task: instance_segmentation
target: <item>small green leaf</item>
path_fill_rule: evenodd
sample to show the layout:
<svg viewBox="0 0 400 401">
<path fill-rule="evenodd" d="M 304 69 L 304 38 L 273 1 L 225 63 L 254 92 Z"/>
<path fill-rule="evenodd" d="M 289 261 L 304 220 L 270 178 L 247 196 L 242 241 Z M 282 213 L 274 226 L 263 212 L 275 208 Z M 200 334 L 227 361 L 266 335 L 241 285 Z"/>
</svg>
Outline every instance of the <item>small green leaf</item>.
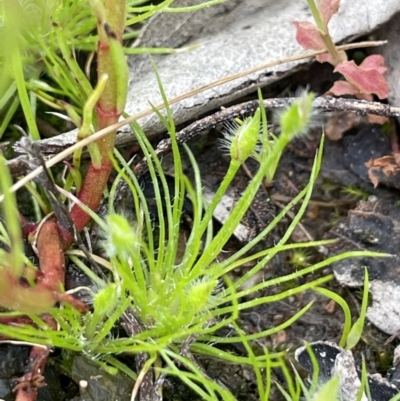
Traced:
<svg viewBox="0 0 400 401">
<path fill-rule="evenodd" d="M 362 336 L 366 315 L 368 304 L 369 277 L 367 268 L 365 266 L 364 287 L 363 294 L 363 298 L 361 308 L 360 316 L 352 327 L 347 338 L 347 342 L 346 349 L 350 350 L 356 346 Z"/>
<path fill-rule="evenodd" d="M 337 376 L 333 376 L 328 382 L 324 384 L 314 396 L 312 399 L 314 401 L 338 400 L 339 398 L 339 377 Z"/>
</svg>

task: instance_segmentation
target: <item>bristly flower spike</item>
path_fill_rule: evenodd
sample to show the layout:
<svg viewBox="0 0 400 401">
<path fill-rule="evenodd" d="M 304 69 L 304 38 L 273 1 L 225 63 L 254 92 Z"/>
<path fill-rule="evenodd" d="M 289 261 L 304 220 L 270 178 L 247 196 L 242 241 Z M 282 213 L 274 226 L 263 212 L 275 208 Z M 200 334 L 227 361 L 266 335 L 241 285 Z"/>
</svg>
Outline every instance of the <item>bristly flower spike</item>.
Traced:
<svg viewBox="0 0 400 401">
<path fill-rule="evenodd" d="M 223 147 L 228 148 L 232 161 L 241 164 L 245 162 L 247 158 L 249 158 L 253 152 L 257 143 L 259 136 L 261 120 L 260 114 L 261 114 L 259 107 L 253 117 L 246 118 L 240 126 L 232 134 L 232 129 L 230 129 L 224 133 Z"/>
</svg>

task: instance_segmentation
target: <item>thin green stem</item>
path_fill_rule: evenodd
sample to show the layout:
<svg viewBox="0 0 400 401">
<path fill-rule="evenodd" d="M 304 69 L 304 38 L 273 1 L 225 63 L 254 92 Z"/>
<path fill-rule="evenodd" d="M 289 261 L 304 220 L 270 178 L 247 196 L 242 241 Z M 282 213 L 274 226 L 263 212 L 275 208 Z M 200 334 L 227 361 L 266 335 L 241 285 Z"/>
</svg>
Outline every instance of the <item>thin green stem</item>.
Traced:
<svg viewBox="0 0 400 401">
<path fill-rule="evenodd" d="M 14 78 L 16 83 L 19 97 L 24 114 L 28 127 L 30 136 L 35 140 L 40 140 L 40 135 L 36 124 L 35 117 L 29 98 L 25 83 L 22 60 L 21 57 L 20 50 L 17 44 L 16 45 L 11 54 L 12 64 L 14 74 Z"/>
<path fill-rule="evenodd" d="M 308 5 L 312 14 L 317 27 L 321 32 L 326 33 L 327 31 L 327 27 L 323 20 L 321 16 L 318 8 L 315 3 L 315 0 L 307 0 Z"/>
<path fill-rule="evenodd" d="M 311 11 L 318 30 L 321 38 L 325 44 L 326 48 L 332 57 L 332 61 L 334 66 L 336 66 L 342 62 L 345 61 L 342 56 L 337 49 L 333 41 L 326 23 L 322 18 L 319 10 L 315 3 L 315 0 L 307 0 L 307 2 Z"/>
</svg>

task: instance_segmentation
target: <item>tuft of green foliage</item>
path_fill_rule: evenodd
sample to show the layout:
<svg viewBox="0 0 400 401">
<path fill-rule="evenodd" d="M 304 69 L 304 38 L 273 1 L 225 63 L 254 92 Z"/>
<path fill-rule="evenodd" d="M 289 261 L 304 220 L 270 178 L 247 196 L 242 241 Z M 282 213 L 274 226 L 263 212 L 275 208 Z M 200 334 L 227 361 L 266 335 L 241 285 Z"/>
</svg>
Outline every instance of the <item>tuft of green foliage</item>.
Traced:
<svg viewBox="0 0 400 401">
<path fill-rule="evenodd" d="M 93 286 L 85 289 L 93 304 L 93 309 L 83 315 L 67 304 L 50 312 L 60 327 L 56 331 L 35 315 L 28 315 L 36 325 L 0 325 L 0 335 L 24 342 L 59 348 L 71 353 L 83 353 L 112 375 L 120 370 L 136 381 L 140 372 L 135 372 L 116 358 L 119 353 L 135 354 L 145 352 L 150 356 L 143 370 L 153 367 L 159 372 L 177 376 L 204 400 L 234 400 L 234 396 L 216 382 L 209 380 L 183 351 L 188 344 L 191 353 L 206 355 L 231 363 L 246 364 L 255 370 L 260 400 L 268 400 L 272 384 L 271 373 L 273 368 L 280 368 L 286 378 L 288 399 L 298 400 L 303 387 L 286 366 L 286 353 L 267 351 L 257 356 L 251 347 L 253 341 L 269 336 L 288 327 L 310 309 L 311 303 L 279 326 L 248 335 L 235 323 L 240 312 L 262 304 L 276 302 L 307 290 L 313 290 L 333 299 L 345 310 L 345 321 L 341 343 L 351 347 L 358 339 L 361 322 L 352 332 L 350 308 L 342 298 L 323 287 L 333 276 L 318 277 L 294 288 L 282 289 L 277 295 L 256 297 L 262 290 L 289 282 L 348 257 L 383 256 L 377 253 L 354 251 L 335 256 L 311 266 L 299 266 L 299 270 L 287 275 L 244 287 L 275 255 L 285 251 L 301 252 L 305 249 L 322 245 L 329 241 L 288 244 L 290 236 L 304 214 L 321 165 L 323 141 L 316 157 L 308 185 L 256 237 L 227 259 L 219 263 L 218 257 L 252 203 L 255 195 L 261 186 L 272 181 L 281 156 L 287 144 L 307 127 L 311 116 L 313 95 L 305 94 L 282 115 L 279 137 L 268 131 L 265 109 L 261 109 L 243 122 L 227 141 L 231 163 L 213 199 L 207 204 L 203 198 L 200 170 L 188 146 L 183 146 L 195 173 L 193 183 L 184 174 L 173 118 L 163 91 L 167 115 L 157 112 L 171 137 L 175 172 L 173 192 L 168 185 L 161 162 L 140 126 L 133 123 L 132 127 L 147 160 L 154 187 L 158 220 L 155 227 L 145 195 L 137 179 L 115 149 L 114 164 L 120 179 L 125 180 L 132 192 L 135 221 L 113 211 L 113 196 L 110 197 L 110 212 L 104 221 L 88 209 L 84 209 L 106 234 L 103 245 L 107 259 L 91 255 L 106 272 L 106 278 L 100 277 L 90 270 L 86 256 L 78 250 L 67 251 L 69 259 L 93 280 Z M 7 128 L 17 108 L 21 105 L 31 138 L 40 139 L 36 123 L 37 101 L 63 113 L 79 128 L 82 137 L 92 134 L 92 111 L 104 84 L 100 79 L 94 89 L 90 79 L 81 69 L 76 56 L 79 51 L 94 51 L 98 40 L 93 9 L 96 1 L 84 2 L 77 0 L 28 0 L 1 2 L 0 41 L 6 44 L 0 48 L 0 67 L 3 74 L 0 85 L 1 137 Z M 15 198 L 10 195 L 11 178 L 1 157 L 0 186 L 4 199 L 2 210 L 5 222 L 0 221 L 0 241 L 10 248 L 15 264 L 10 268 L 20 270 L 23 264 L 30 265 L 23 252 Z M 243 164 L 248 157 L 252 157 L 260 163 L 258 171 L 233 208 L 222 230 L 215 233 L 213 226 L 213 213 Z M 144 0 L 128 0 L 127 26 L 133 26 L 159 12 L 183 12 L 225 1 L 213 0 L 191 7 L 172 8 L 173 0 L 165 0 L 156 5 L 144 5 Z M 275 246 L 255 253 L 254 249 L 296 205 L 300 205 L 295 217 L 286 232 Z M 143 330 L 130 337 L 115 337 L 113 329 L 121 318 L 133 314 L 143 324 Z M 181 222 L 185 198 L 191 201 L 193 224 L 182 254 L 178 256 L 180 249 Z M 64 188 L 79 187 L 79 152 L 74 157 L 74 168 Z M 234 355 L 221 349 L 217 345 L 243 343 L 246 355 Z M 234 283 L 230 278 L 230 272 L 253 261 L 255 266 Z M 218 334 L 221 327 L 235 327 L 232 337 L 223 337 Z M 1 312 L 1 317 L 19 317 L 19 312 Z M 135 38 L 137 31 L 126 32 L 125 40 Z M 136 53 L 153 51 L 149 49 L 134 49 Z M 35 198 L 41 195 L 32 188 Z M 157 49 L 164 53 L 174 49 Z"/>
<path fill-rule="evenodd" d="M 371 252 L 349 252 L 329 258 L 317 264 L 303 268 L 286 276 L 278 277 L 242 289 L 243 283 L 250 281 L 277 253 L 289 250 L 300 250 L 325 244 L 329 241 L 294 244 L 286 243 L 305 211 L 321 164 L 322 146 L 316 157 L 309 184 L 291 201 L 259 235 L 223 262 L 218 262 L 217 258 L 250 205 L 266 174 L 276 153 L 268 140 L 268 149 L 257 146 L 253 138 L 261 125 L 266 127 L 265 112 L 261 110 L 244 122 L 232 138 L 232 162 L 213 199 L 208 205 L 204 202 L 202 194 L 201 173 L 189 148 L 184 146 L 195 173 L 194 183 L 184 175 L 171 112 L 166 102 L 167 116 L 159 115 L 168 130 L 172 143 L 175 172 L 174 190 L 171 194 L 161 163 L 145 134 L 136 123 L 132 126 L 147 160 L 154 187 L 158 218 L 156 232 L 145 196 L 139 182 L 116 150 L 115 168 L 120 172 L 119 179 L 125 179 L 132 192 L 135 221 L 130 221 L 124 216 L 111 211 L 104 221 L 92 212 L 88 211 L 106 234 L 104 245 L 108 260 L 95 256 L 97 262 L 108 270 L 108 280 L 97 277 L 86 264 L 84 255 L 75 249 L 68 252 L 71 261 L 92 278 L 96 289 L 87 289 L 93 298 L 93 310 L 83 315 L 68 305 L 53 309 L 51 314 L 59 324 L 60 330 L 54 330 L 33 315 L 32 319 L 38 327 L 27 325 L 16 326 L 0 325 L 0 334 L 23 341 L 84 353 L 110 372 L 121 370 L 135 380 L 138 374 L 119 362 L 114 356 L 122 352 L 132 354 L 143 352 L 150 354 L 149 364 L 154 363 L 159 371 L 178 376 L 204 399 L 234 400 L 232 394 L 204 376 L 185 354 L 181 352 L 183 346 L 190 340 L 190 352 L 250 366 L 255 370 L 261 399 L 268 400 L 271 384 L 266 378 L 270 377 L 272 367 L 280 367 L 285 373 L 288 383 L 288 390 L 292 399 L 298 399 L 301 390 L 286 367 L 283 352 L 266 352 L 256 356 L 251 349 L 252 341 L 271 335 L 291 325 L 312 306 L 307 305 L 295 315 L 277 327 L 250 335 L 243 332 L 235 323 L 241 311 L 266 303 L 272 303 L 301 292 L 312 289 L 334 299 L 346 309 L 347 305 L 323 287 L 333 276 L 319 277 L 295 288 L 285 289 L 273 296 L 253 297 L 261 290 L 287 282 L 325 267 L 336 261 L 349 257 L 382 255 Z M 259 170 L 233 208 L 223 230 L 215 233 L 213 229 L 213 212 L 243 162 L 252 155 L 260 162 Z M 273 248 L 254 253 L 252 249 L 283 219 L 287 212 L 303 201 L 292 223 L 283 237 Z M 143 331 L 133 336 L 116 338 L 112 334 L 112 329 L 126 312 L 132 312 L 143 324 Z M 182 256 L 178 257 L 179 239 L 185 196 L 191 200 L 193 225 Z M 249 355 L 240 356 L 231 354 L 218 348 L 218 344 L 243 343 Z M 254 267 L 233 283 L 229 277 L 229 272 L 251 261 L 256 261 Z M 217 334 L 219 329 L 232 324 L 237 334 L 230 337 L 222 337 Z M 238 158 L 235 149 L 243 140 L 254 148 Z M 347 339 L 351 323 L 351 314 L 347 310 L 344 334 Z M 0 314 L 4 316 L 17 315 L 13 312 Z M 9 207 L 6 203 L 5 214 Z"/>
<path fill-rule="evenodd" d="M 78 60 L 80 52 L 96 52 L 99 39 L 96 28 L 96 17 L 93 11 L 98 5 L 98 0 L 85 1 L 77 0 L 17 0 L 0 2 L 0 70 L 2 78 L 0 84 L 0 139 L 9 127 L 9 123 L 20 105 L 27 123 L 29 135 L 36 140 L 40 139 L 36 118 L 40 102 L 65 115 L 75 126 L 80 127 L 85 103 L 93 91 L 90 76 L 83 71 Z M 148 2 L 144 0 L 127 0 L 127 15 L 126 24 L 127 30 L 124 35 L 124 40 L 129 41 L 136 38 L 139 34 L 138 26 L 158 12 L 186 12 L 220 3 L 227 0 L 210 0 L 194 6 L 172 8 L 173 0 L 164 0 L 155 5 L 143 5 Z M 125 47 L 124 54 L 157 53 L 173 53 L 176 49 L 147 49 Z M 90 71 L 90 64 L 85 68 Z"/>
<path fill-rule="evenodd" d="M 370 195 L 366 190 L 359 188 L 355 186 L 347 185 L 349 186 L 345 186 L 342 188 L 342 192 L 350 199 L 355 201 L 362 200 L 367 200 Z"/>
</svg>

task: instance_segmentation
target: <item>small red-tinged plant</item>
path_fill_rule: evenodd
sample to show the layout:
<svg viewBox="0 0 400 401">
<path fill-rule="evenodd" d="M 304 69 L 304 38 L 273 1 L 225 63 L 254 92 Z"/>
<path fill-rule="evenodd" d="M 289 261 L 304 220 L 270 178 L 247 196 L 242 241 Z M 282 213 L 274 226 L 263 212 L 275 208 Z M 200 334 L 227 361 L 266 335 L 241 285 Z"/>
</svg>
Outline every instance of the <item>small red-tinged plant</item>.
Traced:
<svg viewBox="0 0 400 401">
<path fill-rule="evenodd" d="M 123 52 L 122 39 L 126 18 L 126 2 L 122 0 L 117 1 L 107 0 L 103 3 L 96 0 L 92 0 L 91 3 L 97 18 L 97 27 L 99 36 L 97 60 L 97 71 L 99 80 L 106 79 L 107 81 L 95 107 L 96 121 L 96 126 L 98 130 L 109 126 L 118 121 L 124 109 L 126 99 L 128 74 L 126 60 Z M 115 137 L 115 131 L 97 142 L 98 152 L 91 152 L 91 162 L 81 189 L 77 197 L 93 211 L 99 206 L 103 192 L 112 169 L 111 155 L 114 147 Z M 71 211 L 71 217 L 78 232 L 82 231 L 91 218 L 76 204 Z M 74 240 L 70 233 L 64 231 L 64 241 L 68 247 Z"/>
<path fill-rule="evenodd" d="M 307 0 L 316 25 L 312 24 L 311 22 L 297 21 L 292 22 L 296 29 L 296 39 L 301 46 L 306 49 L 319 50 L 327 49 L 327 53 L 317 56 L 317 60 L 321 62 L 330 62 L 335 68 L 335 72 L 341 73 L 344 77 L 346 81 L 337 81 L 327 93 L 338 96 L 349 94 L 361 98 L 372 100 L 371 95 L 376 95 L 380 99 L 384 99 L 388 97 L 389 93 L 389 87 L 387 82 L 383 75 L 388 69 L 384 66 L 384 58 L 379 55 L 373 55 L 369 56 L 358 66 L 352 61 L 348 61 L 345 52 L 337 50 L 329 32 L 328 24 L 333 15 L 338 12 L 340 5 L 340 0 L 318 0 L 317 6 L 314 0 Z"/>
<path fill-rule="evenodd" d="M 317 56 L 318 61 L 323 62 L 329 62 L 335 66 L 342 62 L 347 60 L 345 52 L 337 50 L 329 32 L 328 24 L 332 16 L 337 13 L 340 5 L 340 0 L 318 0 L 318 8 L 315 4 L 314 0 L 308 0 L 309 6 L 315 21 L 316 25 L 306 21 L 293 21 L 292 23 L 296 28 L 296 39 L 301 46 L 306 49 L 321 50 L 327 49 L 328 53 Z"/>
<path fill-rule="evenodd" d="M 71 246 L 75 239 L 72 227 L 66 227 L 57 215 L 44 218 L 41 223 L 33 224 L 22 219 L 22 230 L 19 224 L 20 219 L 15 199 L 10 191 L 11 180 L 5 165 L 4 157 L 0 157 L 0 189 L 3 196 L 3 209 L 8 235 L 3 236 L 9 249 L 0 249 L 0 253 L 2 261 L 0 267 L 0 306 L 27 314 L 46 314 L 59 302 L 67 302 L 73 305 L 79 312 L 87 311 L 86 305 L 64 292 L 65 270 L 65 261 L 64 252 Z M 91 134 L 95 130 L 105 128 L 118 121 L 124 109 L 127 90 L 127 66 L 123 51 L 122 38 L 126 21 L 126 0 L 91 0 L 90 3 L 96 17 L 98 36 L 97 61 L 98 84 L 88 96 L 85 106 L 78 139 Z M 115 131 L 89 147 L 91 159 L 87 172 L 77 195 L 79 200 L 92 210 L 97 210 L 113 166 L 110 157 L 114 149 Z M 17 387 L 16 401 L 36 400 L 37 390 L 43 383 L 41 375 L 48 355 L 48 348 L 32 347 L 31 358 L 32 362 Z M 76 204 L 71 210 L 70 219 L 76 231 L 79 235 L 91 218 Z M 22 238 L 23 233 L 29 239 L 37 255 L 40 269 L 30 266 L 23 253 Z M 10 25 L 11 19 L 6 19 L 6 26 Z M 26 318 L 22 318 L 21 323 L 26 322 Z M 13 324 L 19 323 L 17 318 Z"/>
<path fill-rule="evenodd" d="M 349 94 L 359 97 L 363 97 L 363 95 L 368 95 L 373 94 L 377 95 L 379 99 L 384 99 L 388 97 L 389 91 L 388 83 L 387 82 L 383 75 L 388 69 L 384 66 L 384 58 L 380 55 L 371 55 L 364 59 L 364 61 L 358 66 L 352 61 L 345 61 L 336 66 L 335 72 L 339 72 L 345 77 L 346 81 L 336 81 L 329 92 L 337 96 Z"/>
<path fill-rule="evenodd" d="M 2 157 L 2 173 L 1 188 L 4 198 L 3 204 L 11 252 L 5 252 L 0 273 L 0 305 L 24 313 L 46 313 L 60 300 L 69 300 L 77 306 L 73 299 L 63 293 L 65 263 L 64 253 L 74 241 L 74 236 L 70 227 L 66 227 L 54 217 L 45 218 L 42 222 L 35 225 L 24 221 L 22 231 L 14 222 L 19 220 L 15 200 L 9 190 L 11 182 Z M 99 0 L 92 0 L 91 5 L 97 19 L 98 39 L 98 79 L 100 83 L 89 97 L 83 118 L 81 129 L 101 129 L 117 122 L 124 108 L 127 88 L 127 67 L 122 44 L 122 38 L 126 17 L 126 0 L 100 2 Z M 92 210 L 98 208 L 112 168 L 110 156 L 114 147 L 115 131 L 90 147 L 91 162 L 78 194 L 78 199 Z M 21 233 L 27 234 L 38 256 L 40 270 L 26 267 L 23 256 Z M 75 227 L 76 232 L 80 233 L 89 221 L 90 217 L 76 204 L 70 214 L 72 223 Z M 90 108 L 94 110 L 93 122 Z M 85 310 L 81 304 L 78 309 Z"/>
</svg>

